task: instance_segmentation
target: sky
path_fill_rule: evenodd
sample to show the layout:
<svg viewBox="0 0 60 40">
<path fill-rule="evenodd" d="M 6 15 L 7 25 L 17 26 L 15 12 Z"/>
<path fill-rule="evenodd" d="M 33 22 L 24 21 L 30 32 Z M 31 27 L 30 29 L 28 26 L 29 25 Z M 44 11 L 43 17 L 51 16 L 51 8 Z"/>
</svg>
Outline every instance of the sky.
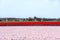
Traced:
<svg viewBox="0 0 60 40">
<path fill-rule="evenodd" d="M 60 0 L 0 0 L 0 18 L 3 17 L 1 18 L 8 17 L 12 17 L 21 18 L 34 17 L 34 16 L 44 18 L 60 18 Z"/>
</svg>

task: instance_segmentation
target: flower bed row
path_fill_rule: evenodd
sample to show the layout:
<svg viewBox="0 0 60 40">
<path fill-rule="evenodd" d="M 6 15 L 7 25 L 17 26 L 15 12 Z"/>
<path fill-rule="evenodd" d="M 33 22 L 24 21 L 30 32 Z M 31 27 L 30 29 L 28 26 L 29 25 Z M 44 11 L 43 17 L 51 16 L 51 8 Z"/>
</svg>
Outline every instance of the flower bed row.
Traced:
<svg viewBox="0 0 60 40">
<path fill-rule="evenodd" d="M 60 26 L 60 22 L 0 22 L 0 26 Z"/>
</svg>

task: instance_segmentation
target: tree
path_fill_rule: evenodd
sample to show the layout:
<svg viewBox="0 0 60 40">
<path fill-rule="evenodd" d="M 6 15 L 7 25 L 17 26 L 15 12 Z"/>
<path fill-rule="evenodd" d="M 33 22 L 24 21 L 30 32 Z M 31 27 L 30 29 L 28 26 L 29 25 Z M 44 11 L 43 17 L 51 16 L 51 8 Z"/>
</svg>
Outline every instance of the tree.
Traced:
<svg viewBox="0 0 60 40">
<path fill-rule="evenodd" d="M 35 19 L 37 19 L 36 15 L 34 18 Z"/>
<path fill-rule="evenodd" d="M 29 21 L 33 21 L 33 20 L 30 16 L 28 20 Z"/>
</svg>

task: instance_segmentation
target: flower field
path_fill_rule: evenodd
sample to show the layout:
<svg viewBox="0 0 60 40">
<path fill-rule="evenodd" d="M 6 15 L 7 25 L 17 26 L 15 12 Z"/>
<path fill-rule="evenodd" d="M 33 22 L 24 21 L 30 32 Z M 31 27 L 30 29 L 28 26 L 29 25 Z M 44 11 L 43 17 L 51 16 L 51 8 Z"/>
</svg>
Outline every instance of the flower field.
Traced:
<svg viewBox="0 0 60 40">
<path fill-rule="evenodd" d="M 0 26 L 60 26 L 60 22 L 0 22 Z"/>
</svg>

